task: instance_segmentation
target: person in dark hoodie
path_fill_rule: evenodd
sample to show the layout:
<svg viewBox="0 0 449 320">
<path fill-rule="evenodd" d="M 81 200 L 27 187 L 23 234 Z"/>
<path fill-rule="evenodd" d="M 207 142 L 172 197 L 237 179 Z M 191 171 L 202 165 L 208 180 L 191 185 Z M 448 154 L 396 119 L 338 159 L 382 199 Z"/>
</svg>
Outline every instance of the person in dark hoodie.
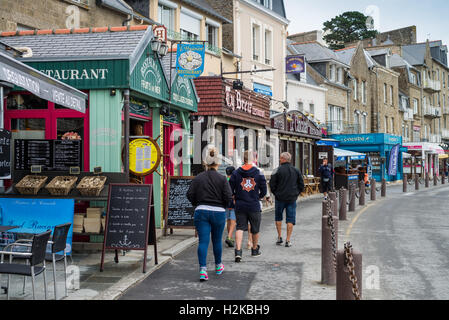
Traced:
<svg viewBox="0 0 449 320">
<path fill-rule="evenodd" d="M 230 178 L 230 183 L 232 192 L 235 198 L 236 222 L 237 222 L 236 235 L 235 262 L 241 262 L 242 258 L 242 247 L 243 233 L 248 230 L 248 224 L 250 224 L 253 246 L 251 250 L 251 256 L 256 257 L 261 255 L 260 248 L 258 244 L 261 219 L 261 200 L 267 195 L 267 184 L 265 178 L 256 167 L 251 164 L 251 153 L 248 151 L 244 151 L 244 165 L 235 171 Z"/>
<path fill-rule="evenodd" d="M 199 243 L 197 252 L 200 268 L 200 281 L 208 281 L 207 264 L 207 256 L 210 239 L 212 238 L 214 256 L 217 275 L 221 275 L 224 270 L 224 266 L 222 262 L 222 238 L 226 220 L 226 210 L 232 200 L 232 194 L 230 186 L 226 178 L 217 171 L 221 161 L 217 150 L 213 148 L 207 151 L 206 162 L 207 171 L 200 174 L 194 179 L 187 193 L 188 200 L 195 206 L 194 221 L 195 226 L 198 233 Z"/>
<path fill-rule="evenodd" d="M 270 180 L 270 187 L 271 191 L 275 196 L 275 223 L 278 234 L 277 245 L 282 245 L 283 241 L 281 234 L 284 209 L 286 212 L 287 234 L 285 246 L 287 247 L 291 247 L 291 237 L 294 225 L 296 225 L 296 216 L 297 200 L 299 196 L 304 190 L 304 181 L 301 173 L 298 169 L 291 165 L 291 159 L 292 157 L 290 153 L 285 152 L 280 155 L 280 167 L 274 171 Z"/>
</svg>

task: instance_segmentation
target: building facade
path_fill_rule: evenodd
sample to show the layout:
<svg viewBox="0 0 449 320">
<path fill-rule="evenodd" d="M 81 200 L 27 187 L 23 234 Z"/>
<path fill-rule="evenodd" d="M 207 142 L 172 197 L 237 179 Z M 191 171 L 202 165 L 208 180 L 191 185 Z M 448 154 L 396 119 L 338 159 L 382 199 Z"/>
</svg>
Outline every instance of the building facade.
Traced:
<svg viewBox="0 0 449 320">
<path fill-rule="evenodd" d="M 287 27 L 289 23 L 287 19 L 283 0 L 264 1 L 260 0 L 232 0 L 228 1 L 214 0 L 207 0 L 214 9 L 228 19 L 233 21 L 232 26 L 226 26 L 223 31 L 223 46 L 241 57 L 241 62 L 239 66 L 239 71 L 246 72 L 239 75 L 245 87 L 250 88 L 257 93 L 269 96 L 273 99 L 271 108 L 275 111 L 282 112 L 285 106 L 281 103 L 286 100 L 285 86 L 286 80 L 285 69 Z M 262 72 L 256 70 L 271 70 Z"/>
</svg>

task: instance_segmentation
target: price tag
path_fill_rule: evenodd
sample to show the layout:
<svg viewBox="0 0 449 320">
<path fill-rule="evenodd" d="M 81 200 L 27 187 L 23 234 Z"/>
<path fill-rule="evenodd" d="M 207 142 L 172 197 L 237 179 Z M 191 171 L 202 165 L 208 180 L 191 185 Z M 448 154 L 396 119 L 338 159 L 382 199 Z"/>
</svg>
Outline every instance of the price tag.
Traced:
<svg viewBox="0 0 449 320">
<path fill-rule="evenodd" d="M 94 170 L 94 174 L 101 174 L 102 172 L 102 167 L 95 167 Z"/>
<path fill-rule="evenodd" d="M 70 167 L 70 174 L 73 175 L 79 175 L 81 171 L 80 172 L 80 167 Z"/>
<path fill-rule="evenodd" d="M 32 165 L 31 168 L 31 173 L 40 174 L 42 171 L 42 166 L 40 165 Z"/>
</svg>

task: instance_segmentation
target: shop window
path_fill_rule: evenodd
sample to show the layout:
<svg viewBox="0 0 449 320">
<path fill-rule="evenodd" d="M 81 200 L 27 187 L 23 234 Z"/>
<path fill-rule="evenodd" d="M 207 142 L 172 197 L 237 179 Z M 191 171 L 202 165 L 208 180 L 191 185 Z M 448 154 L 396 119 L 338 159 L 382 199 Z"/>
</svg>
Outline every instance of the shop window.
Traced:
<svg viewBox="0 0 449 320">
<path fill-rule="evenodd" d="M 57 140 L 83 140 L 84 136 L 84 119 L 80 118 L 57 118 Z"/>
<path fill-rule="evenodd" d="M 28 119 L 11 119 L 11 125 L 12 139 L 45 139 L 45 119 Z"/>
<path fill-rule="evenodd" d="M 44 100 L 34 95 L 30 94 L 14 94 L 7 97 L 7 109 L 12 110 L 35 110 L 35 109 L 39 110 L 48 109 L 48 104 L 47 100 Z"/>
</svg>

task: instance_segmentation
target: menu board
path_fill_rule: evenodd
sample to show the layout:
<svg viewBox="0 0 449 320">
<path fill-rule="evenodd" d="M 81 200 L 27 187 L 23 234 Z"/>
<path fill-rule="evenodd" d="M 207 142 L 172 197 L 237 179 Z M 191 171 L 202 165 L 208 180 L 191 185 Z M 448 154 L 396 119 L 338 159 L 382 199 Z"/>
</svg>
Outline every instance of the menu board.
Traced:
<svg viewBox="0 0 449 320">
<path fill-rule="evenodd" d="M 0 129 L 0 179 L 10 179 L 11 175 L 11 154 L 10 150 L 11 132 L 3 129 Z"/>
<path fill-rule="evenodd" d="M 170 177 L 168 184 L 168 200 L 166 204 L 166 226 L 172 228 L 194 228 L 194 214 L 195 208 L 187 198 L 187 193 L 193 180 L 193 177 Z"/>
<path fill-rule="evenodd" d="M 151 203 L 152 185 L 115 185 L 111 184 L 110 187 L 105 235 L 105 247 L 112 249 L 141 250 L 145 250 L 147 246 L 150 208 Z"/>
<path fill-rule="evenodd" d="M 32 165 L 39 165 L 43 166 L 43 171 L 69 171 L 70 167 L 78 167 L 82 168 L 82 160 L 81 141 L 77 140 L 24 140 L 16 139 L 14 142 L 14 166 L 15 170 L 30 170 Z"/>
</svg>

